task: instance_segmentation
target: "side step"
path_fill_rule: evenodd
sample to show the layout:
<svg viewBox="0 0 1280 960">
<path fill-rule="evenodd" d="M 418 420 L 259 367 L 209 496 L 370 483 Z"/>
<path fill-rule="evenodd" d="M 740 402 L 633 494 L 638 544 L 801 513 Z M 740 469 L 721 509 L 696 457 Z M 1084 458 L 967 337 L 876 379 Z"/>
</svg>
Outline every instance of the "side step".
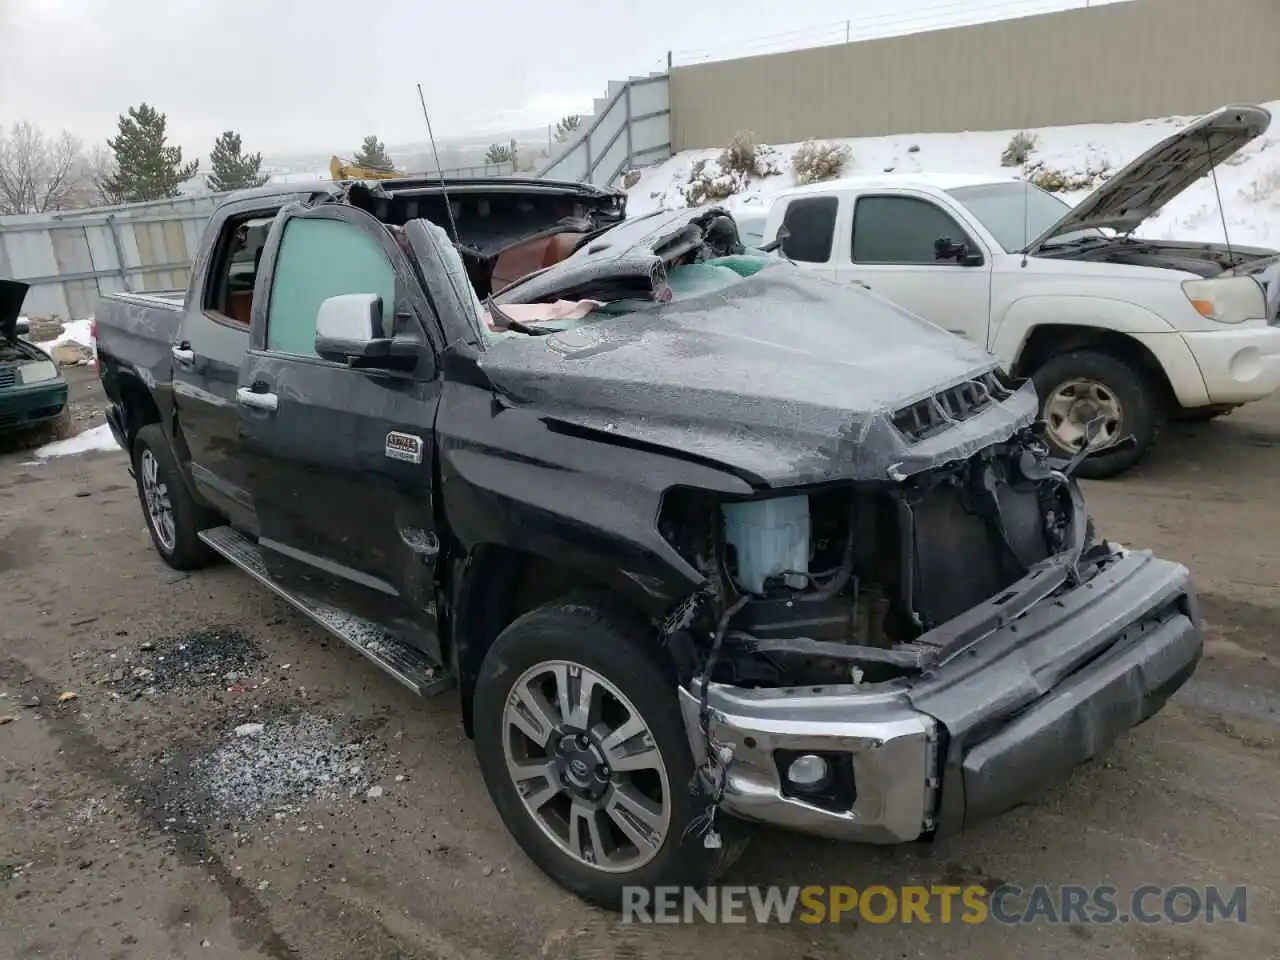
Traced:
<svg viewBox="0 0 1280 960">
<path fill-rule="evenodd" d="M 403 643 L 396 636 L 377 624 L 350 614 L 317 600 L 287 591 L 272 580 L 267 572 L 259 547 L 249 538 L 229 526 L 221 526 L 200 532 L 199 536 L 208 546 L 263 584 L 419 695 L 425 697 L 441 694 L 453 688 L 455 680 L 418 650 Z"/>
</svg>

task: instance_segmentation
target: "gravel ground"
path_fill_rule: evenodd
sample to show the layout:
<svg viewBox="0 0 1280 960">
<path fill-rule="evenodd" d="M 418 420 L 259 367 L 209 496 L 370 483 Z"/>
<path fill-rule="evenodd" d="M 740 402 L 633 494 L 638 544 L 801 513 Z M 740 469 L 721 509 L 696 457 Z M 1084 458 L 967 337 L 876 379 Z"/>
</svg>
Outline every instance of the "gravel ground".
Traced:
<svg viewBox="0 0 1280 960">
<path fill-rule="evenodd" d="M 1037 802 L 935 847 L 863 848 L 766 831 L 726 879 L 744 884 L 1064 883 L 1248 885 L 1246 924 L 1032 926 L 1018 930 L 997 925 L 637 926 L 587 907 L 563 894 L 523 858 L 487 800 L 453 694 L 422 702 L 227 565 L 185 577 L 163 566 L 150 547 L 123 455 L 99 452 L 36 465 L 20 450 L 0 461 L 0 958 L 375 958 L 627 960 L 713 956 L 810 960 L 952 956 L 1202 960 L 1280 957 L 1280 767 L 1276 725 L 1280 700 L 1280 535 L 1279 398 L 1205 426 L 1172 429 L 1152 461 L 1127 477 L 1087 489 L 1099 526 L 1108 536 L 1188 563 L 1200 586 L 1209 635 L 1206 658 L 1196 676 L 1163 713 Z M 89 370 L 71 370 L 78 427 L 93 425 L 102 398 Z"/>
</svg>

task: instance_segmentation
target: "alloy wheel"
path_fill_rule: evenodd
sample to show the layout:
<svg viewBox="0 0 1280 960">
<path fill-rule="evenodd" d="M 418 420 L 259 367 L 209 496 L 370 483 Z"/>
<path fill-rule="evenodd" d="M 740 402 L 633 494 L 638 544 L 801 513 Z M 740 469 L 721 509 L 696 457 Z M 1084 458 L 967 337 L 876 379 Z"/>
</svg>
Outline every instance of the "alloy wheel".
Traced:
<svg viewBox="0 0 1280 960">
<path fill-rule="evenodd" d="M 665 761 L 648 726 L 632 702 L 608 679 L 580 664 L 558 660 L 539 663 L 524 672 L 512 686 L 502 715 L 503 743 L 507 771 L 528 814 L 560 849 L 578 861 L 605 872 L 618 873 L 634 871 L 653 859 L 667 842 L 671 821 L 671 790 Z"/>
<path fill-rule="evenodd" d="M 172 552 L 176 545 L 176 531 L 171 502 L 166 484 L 158 477 L 158 462 L 150 449 L 143 449 L 139 461 L 139 470 L 141 478 L 143 494 L 149 521 L 158 539 L 166 551 Z"/>
</svg>

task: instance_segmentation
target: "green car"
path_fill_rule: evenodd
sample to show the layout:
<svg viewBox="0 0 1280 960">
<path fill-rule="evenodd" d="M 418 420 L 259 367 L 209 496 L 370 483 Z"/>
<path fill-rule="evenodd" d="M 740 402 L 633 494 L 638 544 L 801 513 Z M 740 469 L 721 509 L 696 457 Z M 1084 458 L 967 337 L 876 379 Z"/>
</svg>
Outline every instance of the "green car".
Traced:
<svg viewBox="0 0 1280 960">
<path fill-rule="evenodd" d="M 67 409 L 68 385 L 57 365 L 46 352 L 22 337 L 28 331 L 26 322 L 19 322 L 19 313 L 28 288 L 27 284 L 14 280 L 0 279 L 0 434 L 33 431 L 43 428 L 55 428 Z"/>
</svg>

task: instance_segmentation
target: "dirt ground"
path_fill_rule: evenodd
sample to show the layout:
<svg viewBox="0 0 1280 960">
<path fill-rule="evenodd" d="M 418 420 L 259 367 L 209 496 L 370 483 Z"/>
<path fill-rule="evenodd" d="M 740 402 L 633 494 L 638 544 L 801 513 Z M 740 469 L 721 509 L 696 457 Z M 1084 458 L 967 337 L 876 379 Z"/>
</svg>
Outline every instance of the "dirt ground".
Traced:
<svg viewBox="0 0 1280 960">
<path fill-rule="evenodd" d="M 440 960 L 663 958 L 908 958 L 946 956 L 1201 960 L 1280 957 L 1280 630 L 1280 398 L 1207 425 L 1169 430 L 1151 462 L 1122 479 L 1087 488 L 1100 529 L 1111 538 L 1183 561 L 1196 575 L 1208 628 L 1207 655 L 1195 677 L 1158 717 L 1033 804 L 934 847 L 864 848 L 765 832 L 726 878 L 726 883 L 889 885 L 984 882 L 1068 884 L 1248 886 L 1246 923 L 1032 926 L 909 924 L 639 926 L 583 905 L 553 886 L 522 856 L 489 803 L 452 694 L 422 702 L 227 565 L 185 576 L 164 567 L 151 548 L 122 453 L 93 453 L 33 464 L 29 451 L 0 457 L 0 958 L 434 958 Z M 101 398 L 90 370 L 71 371 L 79 427 L 92 426 Z M 236 727 L 264 723 L 257 735 Z"/>
</svg>

